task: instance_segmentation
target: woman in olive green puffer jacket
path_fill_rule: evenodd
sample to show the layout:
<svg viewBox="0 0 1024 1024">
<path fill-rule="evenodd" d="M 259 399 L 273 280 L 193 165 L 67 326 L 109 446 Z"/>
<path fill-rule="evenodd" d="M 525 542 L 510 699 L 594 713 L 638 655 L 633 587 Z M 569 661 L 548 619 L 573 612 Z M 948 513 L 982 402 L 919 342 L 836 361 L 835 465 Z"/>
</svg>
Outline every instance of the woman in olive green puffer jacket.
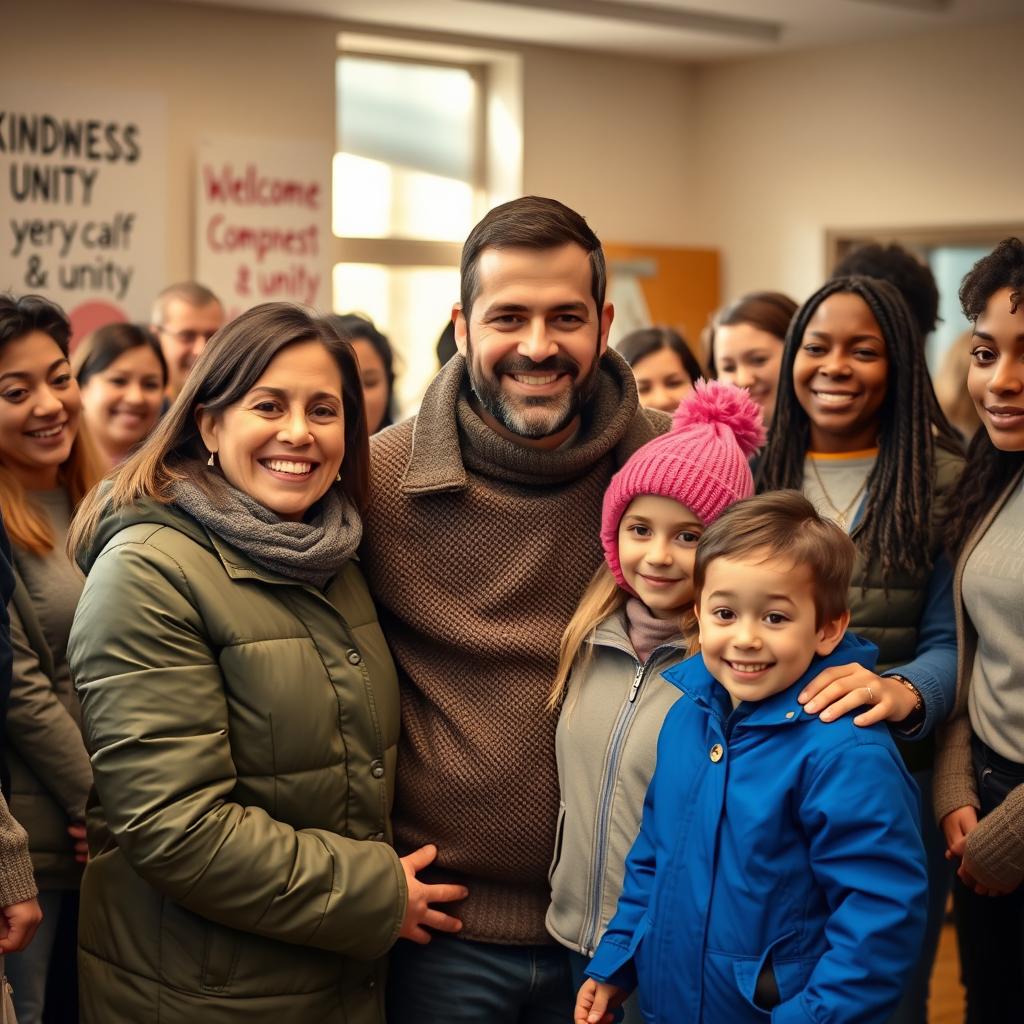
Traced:
<svg viewBox="0 0 1024 1024">
<path fill-rule="evenodd" d="M 418 938 L 417 925 L 457 926 L 425 902 L 462 894 L 421 884 L 388 843 L 399 713 L 396 674 L 360 571 L 352 557 L 361 532 L 357 508 L 364 492 L 367 448 L 357 369 L 351 349 L 322 322 L 287 304 L 268 304 L 244 314 L 212 339 L 176 403 L 149 442 L 85 508 L 72 536 L 88 578 L 72 632 L 69 657 L 81 703 L 98 799 L 89 814 L 91 858 L 83 880 L 80 943 L 82 1021 L 176 1024 L 259 1022 L 382 1024 L 382 956 L 400 934 Z"/>
</svg>

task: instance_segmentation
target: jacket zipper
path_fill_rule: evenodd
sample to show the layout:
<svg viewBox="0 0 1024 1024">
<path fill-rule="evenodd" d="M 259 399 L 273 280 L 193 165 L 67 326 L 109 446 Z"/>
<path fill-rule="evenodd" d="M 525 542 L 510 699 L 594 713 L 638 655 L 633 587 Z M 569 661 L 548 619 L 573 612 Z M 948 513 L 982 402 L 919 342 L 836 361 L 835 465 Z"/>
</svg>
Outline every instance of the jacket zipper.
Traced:
<svg viewBox="0 0 1024 1024">
<path fill-rule="evenodd" d="M 636 662 L 634 653 L 616 644 L 603 644 L 633 656 L 636 666 L 634 677 L 627 698 L 620 711 L 613 728 L 608 750 L 607 769 L 602 780 L 595 833 L 595 855 L 590 902 L 581 936 L 581 950 L 586 957 L 592 957 L 596 948 L 596 934 L 601 918 L 601 897 L 611 805 L 625 736 L 629 725 L 637 710 L 637 697 L 647 669 L 662 651 L 662 646 L 652 651 L 645 663 Z M 664 648 L 677 649 L 675 645 L 663 645 Z"/>
</svg>

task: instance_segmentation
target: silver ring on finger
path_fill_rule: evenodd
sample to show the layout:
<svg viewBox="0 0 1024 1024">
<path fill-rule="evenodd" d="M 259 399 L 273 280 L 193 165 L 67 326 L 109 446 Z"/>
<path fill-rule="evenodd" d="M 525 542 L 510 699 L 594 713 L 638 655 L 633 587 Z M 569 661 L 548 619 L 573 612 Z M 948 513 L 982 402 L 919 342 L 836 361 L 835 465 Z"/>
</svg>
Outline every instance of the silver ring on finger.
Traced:
<svg viewBox="0 0 1024 1024">
<path fill-rule="evenodd" d="M 867 694 L 869 703 L 874 704 L 875 702 L 873 692 L 870 686 L 865 687 Z"/>
</svg>

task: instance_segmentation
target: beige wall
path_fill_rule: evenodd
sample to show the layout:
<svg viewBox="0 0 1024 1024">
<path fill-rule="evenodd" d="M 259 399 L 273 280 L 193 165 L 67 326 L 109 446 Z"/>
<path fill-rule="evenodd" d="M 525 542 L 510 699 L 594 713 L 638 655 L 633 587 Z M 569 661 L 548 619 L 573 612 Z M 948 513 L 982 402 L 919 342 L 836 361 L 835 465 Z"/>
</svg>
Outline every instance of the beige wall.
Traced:
<svg viewBox="0 0 1024 1024">
<path fill-rule="evenodd" d="M 1017 129 L 1019 98 L 1024 92 L 1024 25 L 1021 21 L 699 68 L 533 47 L 523 51 L 524 191 L 558 196 L 585 213 L 603 237 L 621 242 L 718 247 L 722 251 L 726 295 L 760 287 L 779 287 L 801 298 L 817 285 L 824 271 L 824 229 L 1019 220 L 1024 214 L 1024 135 Z M 194 153 L 202 133 L 334 137 L 334 61 L 338 24 L 327 20 L 185 4 L 104 0 L 33 0 L 5 10 L 5 59 L 0 78 L 42 78 L 71 88 L 118 88 L 158 93 L 166 99 L 169 138 L 166 270 L 172 279 L 191 272 Z"/>
<path fill-rule="evenodd" d="M 197 140 L 206 133 L 334 138 L 336 37 L 341 25 L 329 20 L 187 4 L 102 0 L 36 0 L 10 5 L 4 16 L 4 37 L 19 44 L 7 46 L 0 78 L 44 78 L 60 87 L 144 90 L 166 98 L 168 123 L 167 273 L 172 280 L 191 273 L 193 242 L 193 181 Z M 535 49 L 523 53 L 524 190 L 560 197 L 584 211 L 598 230 L 613 240 L 675 244 L 686 226 L 685 190 L 678 184 L 688 170 L 685 134 L 691 115 L 692 71 L 668 64 Z"/>
<path fill-rule="evenodd" d="M 689 137 L 694 115 L 695 74 L 690 68 L 657 62 L 551 51 L 530 50 L 524 56 L 524 192 L 558 197 L 584 214 L 601 237 L 620 242 L 637 242 L 679 246 L 693 229 L 691 211 L 692 148 Z"/>
<path fill-rule="evenodd" d="M 1024 213 L 1024 133 L 1019 128 L 1018 108 L 1024 92 L 1024 20 L 712 67 L 698 71 L 696 87 L 696 235 L 692 240 L 722 249 L 725 295 L 761 288 L 781 288 L 800 300 L 822 282 L 825 228 L 902 227 L 1019 221 Z"/>
</svg>

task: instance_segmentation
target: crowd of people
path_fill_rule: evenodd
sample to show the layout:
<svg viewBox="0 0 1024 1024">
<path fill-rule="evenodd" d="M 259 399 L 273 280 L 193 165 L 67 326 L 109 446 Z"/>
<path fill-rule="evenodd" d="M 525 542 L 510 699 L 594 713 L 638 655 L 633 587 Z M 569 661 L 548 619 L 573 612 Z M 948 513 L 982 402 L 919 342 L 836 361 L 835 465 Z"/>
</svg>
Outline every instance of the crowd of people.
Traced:
<svg viewBox="0 0 1024 1024">
<path fill-rule="evenodd" d="M 387 337 L 364 315 L 324 316 L 288 303 L 261 304 L 227 323 L 216 295 L 192 281 L 158 295 L 149 324 L 110 323 L 74 345 L 66 315 L 44 296 L 0 296 L 0 704 L 4 712 L 0 833 L 0 944 L 18 1021 L 124 1021 L 585 1024 L 692 1021 L 925 1023 L 932 966 L 951 891 L 970 1024 L 1018 1021 L 1024 994 L 1024 703 L 1018 686 L 1024 469 L 1024 242 L 1010 237 L 971 269 L 959 294 L 971 330 L 933 387 L 923 341 L 937 322 L 938 294 L 928 269 L 899 247 L 868 246 L 850 254 L 803 304 L 771 290 L 747 294 L 716 312 L 699 347 L 666 326 L 634 331 L 610 349 L 604 251 L 583 217 L 557 201 L 528 196 L 490 210 L 465 240 L 452 343 L 415 416 L 400 419 L 394 396 L 397 364 Z"/>
</svg>

